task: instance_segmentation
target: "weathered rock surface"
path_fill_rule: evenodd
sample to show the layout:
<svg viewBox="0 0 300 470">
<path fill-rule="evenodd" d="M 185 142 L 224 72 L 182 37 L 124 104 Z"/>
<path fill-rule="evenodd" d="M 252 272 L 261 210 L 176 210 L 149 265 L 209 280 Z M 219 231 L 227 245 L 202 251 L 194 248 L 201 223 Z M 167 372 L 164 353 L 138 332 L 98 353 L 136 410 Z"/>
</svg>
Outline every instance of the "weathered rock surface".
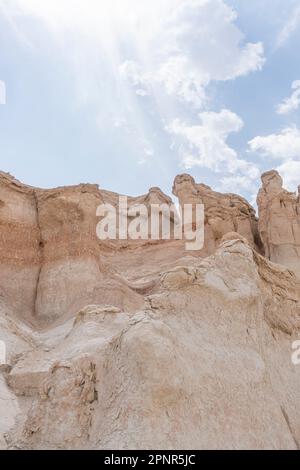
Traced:
<svg viewBox="0 0 300 470">
<path fill-rule="evenodd" d="M 262 175 L 262 187 L 259 192 L 257 200 L 259 211 L 259 229 L 265 249 L 266 257 L 274 262 L 288 267 L 296 273 L 300 279 L 300 193 L 297 194 L 289 192 L 283 188 L 283 181 L 277 171 L 273 170 Z"/>
<path fill-rule="evenodd" d="M 298 338 L 300 327 L 300 282 L 292 270 L 270 261 L 269 234 L 259 225 L 267 256 L 263 256 L 254 209 L 240 196 L 217 194 L 205 185 L 198 185 L 187 175 L 176 177 L 173 190 L 181 202 L 202 201 L 206 207 L 206 244 L 201 252 L 186 252 L 183 240 L 148 242 L 144 240 L 131 241 L 101 242 L 96 237 L 96 206 L 102 201 L 117 205 L 117 195 L 89 185 L 51 190 L 39 190 L 24 186 L 3 173 L 0 179 L 0 255 L 1 270 L 0 287 L 0 338 L 7 346 L 6 364 L 0 369 L 0 448 L 7 449 L 158 449 L 297 449 L 300 445 L 300 369 L 291 362 L 292 342 Z M 130 204 L 172 203 L 158 188 L 153 188 L 148 195 L 130 199 Z"/>
<path fill-rule="evenodd" d="M 243 198 L 235 194 L 224 194 L 213 191 L 209 186 L 202 184 L 196 184 L 194 179 L 190 175 L 184 174 L 176 177 L 173 186 L 173 194 L 178 197 L 180 205 L 189 204 L 204 204 L 205 212 L 205 245 L 203 250 L 206 254 L 210 254 L 214 253 L 224 235 L 230 232 L 236 232 L 244 236 L 255 249 L 260 252 L 262 251 L 262 245 L 258 230 L 258 221 L 255 215 L 255 211 L 251 205 Z"/>
</svg>

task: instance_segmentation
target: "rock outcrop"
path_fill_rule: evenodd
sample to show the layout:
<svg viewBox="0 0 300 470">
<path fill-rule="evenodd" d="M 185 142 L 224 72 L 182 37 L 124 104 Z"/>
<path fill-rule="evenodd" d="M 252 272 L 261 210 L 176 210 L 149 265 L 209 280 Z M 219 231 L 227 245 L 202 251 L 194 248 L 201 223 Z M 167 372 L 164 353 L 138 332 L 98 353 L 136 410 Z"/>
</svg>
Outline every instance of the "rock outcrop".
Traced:
<svg viewBox="0 0 300 470">
<path fill-rule="evenodd" d="M 0 341 L 6 342 L 6 361 L 0 367 L 0 448 L 6 449 L 297 449 L 300 445 L 300 370 L 292 362 L 292 343 L 300 333 L 300 282 L 296 275 L 298 264 L 289 267 L 290 257 L 275 259 L 282 264 L 271 263 L 275 244 L 268 225 L 295 224 L 298 197 L 283 190 L 276 175 L 275 182 L 263 175 L 264 187 L 259 194 L 260 222 L 256 219 L 254 209 L 242 198 L 233 194 L 223 195 L 185 175 L 175 178 L 174 191 L 181 204 L 195 202 L 205 204 L 205 247 L 199 252 L 186 252 L 184 240 L 132 240 L 100 241 L 96 235 L 96 208 L 102 201 L 117 207 L 118 195 L 90 185 L 44 190 L 27 187 L 5 174 L 0 176 Z M 128 199 L 129 205 L 162 203 L 170 206 L 172 201 L 157 188 L 152 188 L 147 195 Z M 278 231 L 279 246 L 286 247 L 285 231 Z M 281 197 L 285 201 L 287 212 L 276 213 Z"/>
<path fill-rule="evenodd" d="M 276 263 L 284 265 L 292 270 L 300 277 L 300 194 L 298 189 L 298 194 L 289 192 L 283 188 L 283 182 L 281 177 L 277 171 L 273 170 L 262 174 L 262 187 L 259 192 L 257 201 L 259 212 L 259 230 L 264 244 L 266 257 Z"/>
<path fill-rule="evenodd" d="M 13 178 L 6 174 L 1 173 L 0 178 L 0 261 L 1 265 L 0 274 L 0 302 L 1 308 L 19 317 L 25 318 L 29 318 L 29 312 L 34 312 L 34 307 L 37 281 L 39 274 L 40 265 L 39 248 L 39 233 L 37 219 L 36 200 L 34 192 L 31 188 L 23 185 Z"/>
<path fill-rule="evenodd" d="M 237 232 L 246 238 L 255 249 L 260 252 L 262 251 L 262 245 L 258 230 L 258 221 L 255 215 L 255 211 L 251 205 L 243 198 L 235 194 L 224 194 L 213 191 L 210 187 L 204 184 L 196 184 L 194 178 L 186 174 L 176 176 L 173 187 L 173 193 L 179 200 L 180 205 L 189 204 L 204 204 L 205 212 L 205 241 L 204 252 L 207 254 L 213 254 L 220 243 L 223 236 L 230 232 Z"/>
</svg>

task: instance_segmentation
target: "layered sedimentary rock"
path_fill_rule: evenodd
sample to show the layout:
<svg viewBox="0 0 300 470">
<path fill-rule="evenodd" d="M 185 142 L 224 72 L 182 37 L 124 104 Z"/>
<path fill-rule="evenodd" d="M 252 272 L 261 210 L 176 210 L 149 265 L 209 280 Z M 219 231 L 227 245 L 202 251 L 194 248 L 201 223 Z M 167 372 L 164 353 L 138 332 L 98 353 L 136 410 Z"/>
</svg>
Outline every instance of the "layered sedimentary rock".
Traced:
<svg viewBox="0 0 300 470">
<path fill-rule="evenodd" d="M 100 301 L 109 302 L 112 298 L 119 305 L 128 308 L 136 308 L 140 303 L 138 296 L 99 259 L 101 251 L 96 233 L 97 216 L 96 211 L 98 205 L 104 202 L 104 197 L 96 185 L 82 185 L 51 190 L 42 190 L 25 186 L 3 172 L 0 176 L 0 235 L 1 239 L 0 252 L 1 272 L 0 277 L 1 300 L 7 310 L 12 309 L 16 316 L 32 322 L 43 319 L 45 323 L 53 321 L 61 316 L 70 314 L 91 302 Z"/>
<path fill-rule="evenodd" d="M 262 245 L 258 230 L 258 221 L 255 215 L 255 211 L 251 205 L 243 198 L 235 194 L 224 194 L 213 191 L 210 187 L 204 184 L 196 184 L 194 178 L 186 174 L 176 176 L 173 187 L 173 193 L 179 200 L 180 205 L 189 204 L 204 204 L 205 214 L 205 244 L 204 249 L 205 253 L 210 254 L 214 253 L 224 235 L 230 232 L 237 232 L 244 236 L 254 248 L 260 252 L 262 249 Z"/>
<path fill-rule="evenodd" d="M 201 252 L 186 252 L 184 240 L 131 240 L 101 241 L 96 237 L 97 207 L 102 202 L 118 206 L 118 195 L 90 185 L 44 190 L 24 186 L 3 173 L 0 178 L 1 268 L 0 340 L 6 343 L 6 359 L 0 370 L 0 448 L 7 449 L 156 449 L 239 449 L 298 449 L 300 444 L 300 372 L 291 360 L 293 342 L 300 333 L 300 282 L 290 268 L 270 261 L 268 226 L 258 222 L 267 256 L 263 255 L 254 209 L 242 198 L 233 194 L 222 195 L 184 175 L 175 178 L 174 191 L 181 204 L 195 202 L 205 204 L 205 246 Z M 128 199 L 129 205 L 145 204 L 148 210 L 153 203 L 171 205 L 172 201 L 157 188 L 152 188 L 147 195 Z M 294 196 L 281 190 L 289 201 Z M 263 207 L 270 210 L 269 202 Z"/>
<path fill-rule="evenodd" d="M 0 274 L 0 299 L 3 305 L 19 317 L 32 321 L 40 318 L 49 323 L 63 315 L 71 314 L 90 303 L 97 302 L 109 303 L 113 299 L 117 306 L 136 309 L 142 300 L 118 275 L 105 261 L 106 251 L 110 256 L 117 249 L 142 246 L 147 242 L 139 241 L 121 240 L 102 242 L 97 238 L 96 227 L 99 220 L 96 215 L 97 207 L 101 204 L 110 204 L 118 208 L 119 194 L 99 189 L 97 185 L 86 184 L 49 190 L 42 190 L 23 185 L 8 174 L 0 173 L 0 260 L 2 268 Z M 148 194 L 136 198 L 128 197 L 128 207 L 144 204 L 148 207 L 152 204 L 169 204 L 173 202 L 157 188 L 151 188 Z"/>
<path fill-rule="evenodd" d="M 289 192 L 283 188 L 283 182 L 281 177 L 277 171 L 273 170 L 262 174 L 262 187 L 259 192 L 257 200 L 259 211 L 259 229 L 265 249 L 266 257 L 272 261 L 288 267 L 296 273 L 300 277 L 300 194 L 298 188 L 298 194 Z"/>
<path fill-rule="evenodd" d="M 20 183 L 9 175 L 2 173 L 0 175 L 0 261 L 1 265 L 0 274 L 0 304 L 2 309 L 23 318 L 27 318 L 34 310 L 37 283 L 40 267 L 40 254 L 39 245 L 40 239 L 37 216 L 37 203 L 34 191 L 33 189 Z"/>
</svg>

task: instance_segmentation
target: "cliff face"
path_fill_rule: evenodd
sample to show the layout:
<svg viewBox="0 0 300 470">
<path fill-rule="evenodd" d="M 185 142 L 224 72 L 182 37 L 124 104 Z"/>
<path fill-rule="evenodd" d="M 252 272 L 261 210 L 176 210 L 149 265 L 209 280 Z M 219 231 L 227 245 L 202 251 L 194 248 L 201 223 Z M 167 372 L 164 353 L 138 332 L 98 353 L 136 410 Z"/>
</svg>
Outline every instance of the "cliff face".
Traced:
<svg viewBox="0 0 300 470">
<path fill-rule="evenodd" d="M 259 211 L 259 228 L 264 244 L 266 252 L 266 256 L 272 261 L 288 267 L 296 273 L 300 278 L 300 197 L 299 188 L 297 194 L 286 191 L 283 187 L 283 182 L 278 172 L 273 170 L 262 175 L 262 187 L 259 192 L 257 200 Z"/>
<path fill-rule="evenodd" d="M 258 228 L 258 221 L 255 215 L 255 211 L 251 205 L 243 198 L 235 194 L 224 194 L 213 191 L 209 186 L 202 184 L 196 184 L 193 178 L 189 175 L 184 174 L 176 177 L 173 186 L 173 194 L 178 198 L 181 205 L 190 203 L 195 204 L 200 203 L 204 204 L 205 212 L 205 242 L 204 251 L 209 254 L 214 253 L 224 235 L 230 232 L 236 232 L 246 238 L 253 248 L 259 252 L 263 252 L 263 247 Z"/>
<path fill-rule="evenodd" d="M 40 267 L 40 235 L 38 226 L 37 209 L 37 204 L 34 190 L 20 183 L 8 175 L 1 173 L 0 182 L 0 258 L 1 262 L 0 279 L 1 306 L 18 318 L 28 318 L 30 314 L 34 312 L 35 307 L 36 289 Z"/>
<path fill-rule="evenodd" d="M 262 176 L 263 186 L 258 197 L 260 220 L 256 219 L 254 209 L 242 198 L 233 194 L 223 195 L 185 175 L 176 177 L 173 190 L 180 203 L 202 202 L 205 207 L 205 244 L 201 252 L 186 252 L 184 240 L 155 241 L 137 240 L 100 241 L 96 235 L 96 207 L 104 202 L 117 206 L 118 195 L 90 185 L 44 190 L 27 187 L 2 173 L 0 179 L 0 340 L 5 341 L 7 350 L 6 364 L 0 367 L 0 448 L 55 448 L 128 449 L 141 448 L 188 449 L 223 448 L 294 449 L 300 446 L 300 371 L 291 361 L 292 343 L 298 336 L 300 325 L 299 259 L 293 257 L 299 251 L 296 227 L 299 222 L 299 201 L 295 195 L 283 190 L 279 175 L 273 172 Z M 171 200 L 157 188 L 152 188 L 147 195 L 128 199 L 130 205 L 171 204 Z"/>
</svg>

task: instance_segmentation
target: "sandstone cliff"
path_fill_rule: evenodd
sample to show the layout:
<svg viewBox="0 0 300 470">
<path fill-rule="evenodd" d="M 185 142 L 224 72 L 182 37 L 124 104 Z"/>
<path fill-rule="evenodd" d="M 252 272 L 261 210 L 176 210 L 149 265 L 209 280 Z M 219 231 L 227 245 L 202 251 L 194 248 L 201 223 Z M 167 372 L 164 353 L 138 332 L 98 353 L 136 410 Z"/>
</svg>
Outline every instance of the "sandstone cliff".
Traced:
<svg viewBox="0 0 300 470">
<path fill-rule="evenodd" d="M 257 251 L 262 252 L 263 248 L 258 229 L 258 221 L 255 215 L 255 211 L 251 205 L 243 198 L 235 194 L 224 194 L 213 191 L 210 187 L 204 184 L 196 184 L 193 178 L 190 175 L 185 174 L 176 176 L 173 187 L 173 194 L 178 198 L 181 205 L 190 203 L 195 204 L 200 203 L 204 204 L 205 210 L 205 245 L 204 249 L 207 254 L 214 253 L 224 235 L 230 232 L 236 232 L 245 237 L 249 242 Z"/>
<path fill-rule="evenodd" d="M 272 170 L 262 175 L 262 187 L 259 192 L 257 200 L 259 211 L 259 229 L 265 248 L 267 258 L 276 263 L 282 264 L 288 267 L 296 273 L 300 278 L 300 194 L 298 188 L 298 194 L 289 192 L 283 188 L 283 181 L 277 171 Z"/>
<path fill-rule="evenodd" d="M 295 449 L 300 445 L 300 371 L 291 361 L 292 341 L 298 338 L 300 322 L 299 243 L 299 197 L 282 189 L 280 176 L 273 172 L 262 176 L 263 186 L 258 197 L 259 221 L 253 208 L 242 198 L 233 194 L 221 194 L 185 175 L 176 177 L 173 190 L 180 203 L 201 202 L 205 205 L 205 246 L 200 252 L 186 252 L 184 240 L 154 241 L 100 241 L 96 235 L 96 208 L 101 202 L 117 205 L 118 195 L 90 185 L 44 190 L 28 187 L 5 174 L 0 175 L 0 340 L 5 341 L 7 349 L 6 363 L 0 367 L 0 448 L 127 449 L 143 448 L 184 449 L 230 448 Z M 158 188 L 152 188 L 147 195 L 129 199 L 130 204 L 172 203 Z"/>
</svg>

